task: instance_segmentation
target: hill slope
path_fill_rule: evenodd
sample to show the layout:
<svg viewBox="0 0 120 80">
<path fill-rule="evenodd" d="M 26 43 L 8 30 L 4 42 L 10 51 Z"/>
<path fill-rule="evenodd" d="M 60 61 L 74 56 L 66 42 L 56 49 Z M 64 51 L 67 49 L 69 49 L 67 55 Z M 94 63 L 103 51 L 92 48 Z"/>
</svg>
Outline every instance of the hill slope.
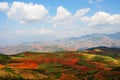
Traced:
<svg viewBox="0 0 120 80">
<path fill-rule="evenodd" d="M 84 52 L 87 53 L 92 54 L 96 54 L 105 56 L 109 56 L 115 58 L 119 58 L 120 60 L 120 48 L 111 47 L 107 47 L 101 46 L 99 47 L 95 47 L 87 49 L 82 51 L 84 54 Z M 78 51 L 79 51 L 79 50 L 78 49 Z"/>
<path fill-rule="evenodd" d="M 64 44 L 64 45 L 72 48 L 81 49 L 85 49 L 93 47 L 101 46 L 112 47 L 120 47 L 120 32 L 112 34 L 96 34 L 88 35 L 80 37 L 73 37 L 68 39 L 58 40 L 58 43 Z"/>
<path fill-rule="evenodd" d="M 112 80 L 119 80 L 120 78 L 120 60 L 115 59 L 115 58 L 93 54 L 82 53 L 78 52 L 65 52 L 47 53 L 33 52 L 24 52 L 19 54 L 8 56 L 4 55 L 0 55 L 0 57 L 5 57 L 2 59 L 6 59 L 6 60 L 3 64 L 1 59 L 0 61 L 0 79 L 3 80 L 7 80 L 8 78 L 12 80 Z"/>
</svg>

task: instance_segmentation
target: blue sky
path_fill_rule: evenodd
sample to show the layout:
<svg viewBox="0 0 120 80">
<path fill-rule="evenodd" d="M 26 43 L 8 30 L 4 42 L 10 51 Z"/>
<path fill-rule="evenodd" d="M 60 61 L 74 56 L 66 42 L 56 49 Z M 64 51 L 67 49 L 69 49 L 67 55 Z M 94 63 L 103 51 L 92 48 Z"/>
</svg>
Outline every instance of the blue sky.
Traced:
<svg viewBox="0 0 120 80">
<path fill-rule="evenodd" d="M 0 0 L 0 44 L 9 44 L 25 42 L 44 41 L 54 40 L 62 38 L 74 37 L 81 36 L 89 34 L 98 33 L 100 34 L 107 33 L 107 34 L 112 33 L 119 32 L 120 30 L 120 5 L 119 7 L 120 0 Z"/>
</svg>

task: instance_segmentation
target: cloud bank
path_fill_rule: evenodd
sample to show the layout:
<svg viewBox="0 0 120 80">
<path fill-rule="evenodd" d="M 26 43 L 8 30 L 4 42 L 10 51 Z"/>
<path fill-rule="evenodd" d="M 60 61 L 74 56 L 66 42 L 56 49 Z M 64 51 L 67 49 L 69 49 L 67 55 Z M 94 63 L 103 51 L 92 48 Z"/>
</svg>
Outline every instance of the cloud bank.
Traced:
<svg viewBox="0 0 120 80">
<path fill-rule="evenodd" d="M 45 25 L 46 24 L 50 28 L 52 29 L 48 29 L 45 27 L 41 28 L 31 28 L 23 30 L 23 29 L 18 30 L 16 31 L 20 34 L 31 34 L 36 35 L 40 34 L 41 35 L 46 34 L 50 34 L 54 32 L 59 33 L 65 35 L 61 32 L 58 32 L 64 30 L 68 35 L 70 32 L 70 35 L 75 34 L 77 34 L 81 32 L 86 34 L 85 29 L 88 33 L 90 31 L 94 32 L 95 31 L 99 31 L 98 25 L 99 26 L 100 26 L 103 31 L 104 28 L 104 32 L 111 31 L 113 26 L 115 27 L 117 26 L 117 28 L 114 28 L 120 31 L 120 27 L 118 27 L 119 24 L 120 26 L 120 14 L 112 14 L 105 12 L 99 12 L 99 11 L 90 16 L 85 15 L 90 12 L 93 9 L 87 8 L 79 9 L 74 13 L 70 12 L 68 9 L 63 6 L 60 6 L 56 7 L 56 14 L 51 16 L 49 12 L 50 12 L 44 5 L 40 4 L 29 3 L 19 2 L 14 2 L 11 4 L 10 4 L 6 2 L 0 2 L 0 11 L 6 14 L 8 18 L 16 21 L 20 23 L 21 24 L 29 24 L 34 22 L 38 22 Z M 99 2 L 99 3 L 103 1 L 104 0 L 89 0 L 90 3 Z M 72 27 L 72 29 L 68 30 L 65 27 Z M 88 29 L 88 27 L 95 27 L 95 29 Z M 62 27 L 64 27 L 65 28 L 62 30 L 56 30 L 59 29 Z M 79 27 L 75 29 L 75 26 Z M 108 30 L 108 25 L 110 27 Z M 81 25 L 81 24 L 85 24 L 86 25 Z M 105 28 L 106 26 L 107 28 Z M 74 28 L 74 32 L 73 30 Z"/>
<path fill-rule="evenodd" d="M 43 5 L 39 4 L 41 5 L 31 3 L 27 3 L 29 4 L 22 2 L 13 2 L 11 6 L 6 14 L 7 14 L 8 18 L 17 20 L 18 21 L 21 23 L 25 23 L 35 21 L 42 20 L 42 18 L 44 18 L 48 13 L 48 11 Z"/>
<path fill-rule="evenodd" d="M 6 2 L 0 2 L 0 11 L 3 11 L 4 12 L 8 10 L 9 8 L 8 3 Z"/>
<path fill-rule="evenodd" d="M 85 16 L 85 14 L 89 12 L 92 9 L 88 8 L 77 10 L 75 14 L 73 14 L 68 10 L 62 6 L 58 6 L 56 11 L 56 15 L 55 16 L 51 16 L 49 15 L 49 11 L 48 10 L 44 5 L 40 4 L 27 3 L 21 2 L 13 2 L 12 5 L 10 5 L 6 2 L 0 2 L 0 11 L 6 11 L 4 12 L 10 20 L 11 19 L 18 21 L 20 23 L 28 23 L 39 21 L 43 21 L 43 19 L 46 19 L 46 17 L 50 16 L 51 17 L 47 18 L 47 20 L 45 21 L 47 22 L 49 21 L 51 23 L 55 26 L 56 24 L 56 26 L 69 24 L 77 22 L 77 21 L 89 23 L 87 24 L 91 25 L 95 25 L 93 26 L 98 25 L 96 26 L 100 25 L 115 24 L 120 24 L 120 14 L 116 14 L 112 15 L 110 13 L 102 12 L 97 12 L 92 16 Z M 95 0 L 98 2 L 102 2 L 102 0 Z M 93 0 L 89 0 L 89 2 L 93 2 Z"/>
<path fill-rule="evenodd" d="M 105 25 L 116 24 L 120 24 L 120 14 L 111 15 L 111 14 L 104 12 L 98 12 L 96 13 L 92 16 L 91 17 L 87 17 L 85 16 L 81 18 L 81 21 L 85 22 L 92 26 L 100 26 Z"/>
</svg>

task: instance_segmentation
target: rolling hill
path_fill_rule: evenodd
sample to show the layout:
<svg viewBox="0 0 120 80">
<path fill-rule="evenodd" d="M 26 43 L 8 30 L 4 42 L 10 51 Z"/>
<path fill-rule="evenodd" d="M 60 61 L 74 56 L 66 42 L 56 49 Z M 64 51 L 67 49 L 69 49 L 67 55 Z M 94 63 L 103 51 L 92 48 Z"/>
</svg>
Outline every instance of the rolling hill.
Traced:
<svg viewBox="0 0 120 80">
<path fill-rule="evenodd" d="M 100 47 L 95 47 L 87 49 L 82 51 L 84 53 L 92 54 L 96 54 L 106 56 L 110 56 L 111 57 L 120 59 L 120 48 L 110 47 L 98 46 Z M 78 49 L 78 51 L 79 51 L 79 50 Z"/>
<path fill-rule="evenodd" d="M 7 79 L 14 80 L 120 80 L 120 60 L 108 56 L 104 56 L 96 54 L 92 54 L 77 52 L 67 51 L 65 52 L 48 53 L 34 52 L 24 52 L 14 55 L 0 55 L 0 80 L 9 80 Z"/>
<path fill-rule="evenodd" d="M 93 47 L 103 46 L 110 47 L 120 47 L 120 39 L 119 35 L 120 37 L 120 32 L 112 34 L 93 34 L 80 37 L 74 37 L 67 39 L 57 41 L 60 42 L 62 45 L 62 43 L 69 47 L 79 49 L 77 48 L 81 49 L 85 49 Z"/>
<path fill-rule="evenodd" d="M 5 47 L 0 47 L 0 53 L 5 54 L 14 54 L 26 51 L 44 52 L 50 52 L 65 51 L 72 51 L 83 50 L 93 47 L 103 46 L 110 47 L 116 47 L 120 48 L 120 32 L 112 34 L 93 34 L 80 37 L 73 37 L 71 38 L 61 39 L 49 42 L 36 42 L 26 43 L 22 43 L 18 45 L 16 45 Z"/>
</svg>

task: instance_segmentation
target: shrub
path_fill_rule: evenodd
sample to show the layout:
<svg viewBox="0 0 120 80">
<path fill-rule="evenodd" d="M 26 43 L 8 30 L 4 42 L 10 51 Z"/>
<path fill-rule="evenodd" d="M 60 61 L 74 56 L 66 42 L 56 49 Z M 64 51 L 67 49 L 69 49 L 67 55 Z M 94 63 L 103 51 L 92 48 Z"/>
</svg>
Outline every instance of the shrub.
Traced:
<svg viewBox="0 0 120 80">
<path fill-rule="evenodd" d="M 0 80 L 25 80 L 20 76 L 19 76 L 16 74 L 11 73 L 9 70 L 5 71 L 6 70 L 0 70 Z"/>
<path fill-rule="evenodd" d="M 77 63 L 80 65 L 89 67 L 93 67 L 93 65 L 84 61 L 81 60 Z"/>
<path fill-rule="evenodd" d="M 46 69 L 47 73 L 54 73 L 55 71 L 55 69 L 50 67 L 51 68 L 48 68 Z"/>
<path fill-rule="evenodd" d="M 94 80 L 94 76 L 89 76 L 88 75 L 87 80 Z"/>
<path fill-rule="evenodd" d="M 109 62 L 113 62 L 115 60 L 113 58 L 106 56 L 102 56 L 98 55 L 94 57 L 93 56 L 92 60 L 98 62 L 103 62 L 104 63 Z"/>
<path fill-rule="evenodd" d="M 87 59 L 87 56 L 83 55 L 77 57 L 80 59 Z"/>
<path fill-rule="evenodd" d="M 0 54 L 0 63 L 4 63 L 9 62 L 10 58 L 10 57 L 6 55 Z"/>
<path fill-rule="evenodd" d="M 55 79 L 56 77 L 57 79 L 61 77 L 61 73 L 56 73 L 55 75 Z"/>
<path fill-rule="evenodd" d="M 94 69 L 96 70 L 91 70 L 87 72 L 88 75 L 92 75 L 98 72 L 98 70 Z"/>
<path fill-rule="evenodd" d="M 41 64 L 38 66 L 38 70 L 45 70 L 48 66 L 48 64 Z"/>
<path fill-rule="evenodd" d="M 120 67 L 115 67 L 111 69 L 113 70 L 111 71 L 119 71 L 120 73 Z"/>
</svg>

